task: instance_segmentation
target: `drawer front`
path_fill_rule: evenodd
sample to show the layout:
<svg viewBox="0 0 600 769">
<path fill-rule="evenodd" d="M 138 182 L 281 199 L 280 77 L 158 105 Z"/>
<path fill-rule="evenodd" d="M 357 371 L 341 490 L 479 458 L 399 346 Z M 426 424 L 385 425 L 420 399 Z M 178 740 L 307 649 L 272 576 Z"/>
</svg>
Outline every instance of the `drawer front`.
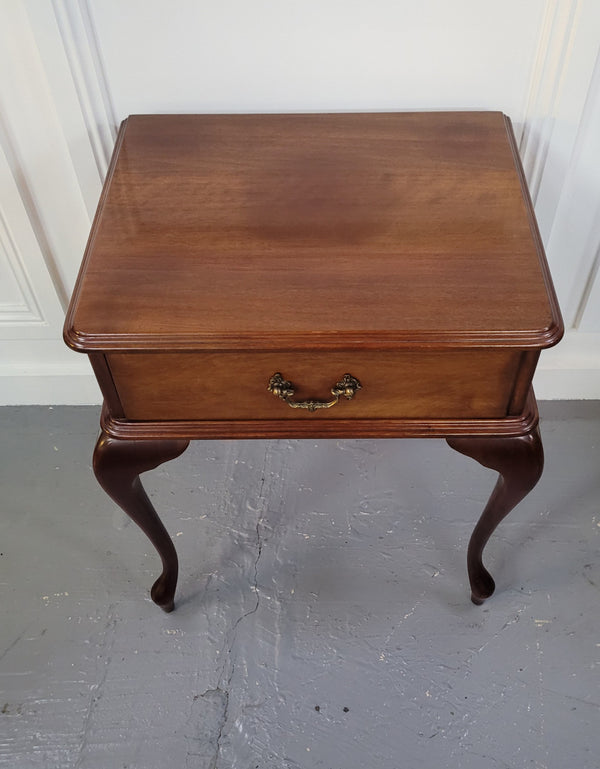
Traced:
<svg viewBox="0 0 600 769">
<path fill-rule="evenodd" d="M 110 353 L 107 359 L 126 420 L 261 420 L 495 418 L 506 417 L 519 370 L 520 352 L 512 349 L 470 349 L 435 351 L 398 351 L 238 352 Z M 271 377 L 278 372 L 293 385 L 294 393 L 289 399 L 295 402 L 335 400 L 330 390 L 348 372 L 360 382 L 361 387 L 350 401 L 343 397 L 331 408 L 294 408 L 267 390 Z"/>
</svg>

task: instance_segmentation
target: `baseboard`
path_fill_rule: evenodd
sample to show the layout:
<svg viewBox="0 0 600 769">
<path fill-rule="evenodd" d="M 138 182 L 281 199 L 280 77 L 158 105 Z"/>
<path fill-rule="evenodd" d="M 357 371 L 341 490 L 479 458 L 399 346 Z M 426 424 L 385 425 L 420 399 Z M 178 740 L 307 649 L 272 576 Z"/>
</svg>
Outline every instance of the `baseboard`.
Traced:
<svg viewBox="0 0 600 769">
<path fill-rule="evenodd" d="M 600 400 L 600 333 L 572 332 L 567 333 L 562 341 L 554 348 L 542 352 L 534 380 L 534 389 L 538 400 Z"/>
<path fill-rule="evenodd" d="M 43 371 L 17 372 L 7 371 L 7 367 L 1 367 L 0 372 L 0 405 L 98 405 L 102 403 L 102 397 L 93 373 L 69 370 L 62 367 L 49 370 L 47 366 Z"/>
<path fill-rule="evenodd" d="M 70 364 L 46 364 L 25 366 L 16 364 L 0 365 L 0 405 L 99 405 L 102 401 L 101 393 L 87 361 Z M 542 352 L 534 380 L 535 392 L 538 400 L 600 400 L 600 333 L 590 333 L 570 332 L 557 347 Z"/>
<path fill-rule="evenodd" d="M 534 389 L 538 400 L 563 400 L 567 401 L 580 400 L 600 400 L 600 370 L 584 369 L 574 370 L 548 369 L 537 371 L 534 381 Z"/>
</svg>

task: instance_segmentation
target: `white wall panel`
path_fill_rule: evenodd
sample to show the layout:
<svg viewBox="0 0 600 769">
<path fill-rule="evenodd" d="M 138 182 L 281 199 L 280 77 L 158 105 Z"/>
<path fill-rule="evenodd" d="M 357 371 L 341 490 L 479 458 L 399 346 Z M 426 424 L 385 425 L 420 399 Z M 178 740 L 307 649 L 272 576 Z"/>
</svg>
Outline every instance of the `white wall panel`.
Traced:
<svg viewBox="0 0 600 769">
<path fill-rule="evenodd" d="M 8 227 L 4 213 L 0 208 L 0 325 L 7 325 L 14 326 L 33 323 L 38 324 L 43 323 L 43 319 L 28 277 L 22 256 Z"/>
<path fill-rule="evenodd" d="M 582 25 L 581 0 L 548 0 L 541 24 L 536 57 L 530 81 L 530 88 L 525 119 L 526 123 L 520 148 L 520 152 L 531 195 L 536 206 L 538 222 L 544 241 L 549 234 L 563 181 L 576 136 L 579 118 L 585 102 L 596 46 L 578 46 L 578 36 L 585 35 L 585 24 Z"/>
<path fill-rule="evenodd" d="M 600 326 L 600 244 L 595 250 L 593 263 L 588 279 L 589 291 L 584 293 L 583 305 L 581 319 L 578 327 L 581 332 L 595 332 Z M 598 349 L 600 354 L 600 340 L 599 338 Z M 600 217 L 600 209 L 597 216 Z"/>
<path fill-rule="evenodd" d="M 547 252 L 558 294 L 568 328 L 577 323 L 576 317 L 589 268 L 589 239 L 600 200 L 600 177 L 598 173 L 600 124 L 598 109 L 600 105 L 600 73 L 597 62 L 600 49 L 600 4 L 586 0 L 568 0 L 549 3 L 545 21 L 546 31 L 540 45 L 526 120 L 526 128 L 520 149 L 542 236 Z"/>
<path fill-rule="evenodd" d="M 542 353 L 534 381 L 537 398 L 575 400 L 600 398 L 600 333 L 596 332 L 588 333 L 570 330 L 566 333 L 561 343 L 556 347 Z"/>
<path fill-rule="evenodd" d="M 94 403 L 99 401 L 99 392 L 88 362 L 82 357 L 74 357 L 62 342 L 61 335 L 63 312 L 37 238 L 4 152 L 0 149 L 0 404 L 43 403 Z"/>
<path fill-rule="evenodd" d="M 38 46 L 45 63 L 45 71 L 56 102 L 64 101 L 59 110 L 76 171 L 81 174 L 80 184 L 90 215 L 94 213 L 102 182 L 106 174 L 116 136 L 116 122 L 103 70 L 94 29 L 87 4 L 70 0 L 56 0 L 45 4 L 40 0 L 27 0 L 30 18 Z M 65 89 L 64 84 L 72 80 L 72 88 Z M 56 29 L 57 34 L 48 35 L 49 28 Z"/>
<path fill-rule="evenodd" d="M 47 338 L 54 332 L 52 327 L 58 325 L 62 317 L 62 311 L 39 244 L 5 154 L 0 147 L 0 278 L 2 285 L 0 292 L 0 339 L 29 339 L 33 336 Z"/>
<path fill-rule="evenodd" d="M 555 267 L 554 272 L 566 322 L 569 327 L 586 331 L 600 331 L 600 312 L 597 305 L 598 291 L 597 282 L 600 253 L 600 55 L 597 59 L 579 126 L 577 136 L 548 240 L 548 249 Z"/>
<path fill-rule="evenodd" d="M 60 99 L 50 86 L 47 72 L 49 43 L 56 38 L 56 25 L 47 27 L 43 45 L 39 46 L 36 34 L 50 4 L 11 2 L 0 7 L 0 253 L 0 279 L 5 278 L 14 300 L 0 305 L 0 403 L 98 402 L 98 388 L 94 385 L 89 365 L 83 358 L 74 359 L 61 341 L 64 310 L 80 260 L 90 222 L 83 198 L 80 180 L 86 176 L 85 149 L 71 152 L 76 147 L 72 118 L 61 120 L 61 110 L 68 108 L 70 84 L 65 80 Z M 102 184 L 96 169 L 93 197 L 97 197 Z M 29 12 L 38 10 L 33 24 Z M 14 294 L 16 283 L 21 299 Z"/>
<path fill-rule="evenodd" d="M 0 26 L 0 108 L 3 118 L 2 145 L 21 196 L 25 204 L 39 243 L 43 243 L 42 252 L 56 292 L 64 307 L 70 292 L 90 224 L 65 134 L 48 81 L 43 60 L 25 7 L 20 1 L 2 5 L 3 22 Z"/>
<path fill-rule="evenodd" d="M 540 0 L 483 3 L 478 0 L 425 0 L 418 2 L 383 0 L 306 0 L 300 3 L 290 0 L 225 0 L 215 3 L 180 0 L 166 7 L 162 0 L 89 0 L 116 114 L 120 119 L 131 113 L 193 111 L 375 110 L 421 108 L 479 108 L 502 109 L 520 121 L 526 102 L 528 83 L 545 3 Z"/>
<path fill-rule="evenodd" d="M 539 397 L 600 397 L 600 296 L 599 257 L 600 248 L 599 99 L 600 4 L 595 0 L 511 0 L 500 2 L 426 0 L 416 3 L 405 0 L 306 0 L 303 4 L 286 0 L 224 0 L 218 3 L 183 0 L 13 0 L 0 6 L 0 147 L 6 173 L 0 229 L 0 402 L 84 402 L 100 398 L 84 358 L 65 349 L 61 339 L 62 312 L 73 285 L 119 121 L 130 113 L 446 109 L 501 109 L 512 117 L 545 244 L 569 330 L 564 343 L 543 355 L 535 383 Z"/>
</svg>

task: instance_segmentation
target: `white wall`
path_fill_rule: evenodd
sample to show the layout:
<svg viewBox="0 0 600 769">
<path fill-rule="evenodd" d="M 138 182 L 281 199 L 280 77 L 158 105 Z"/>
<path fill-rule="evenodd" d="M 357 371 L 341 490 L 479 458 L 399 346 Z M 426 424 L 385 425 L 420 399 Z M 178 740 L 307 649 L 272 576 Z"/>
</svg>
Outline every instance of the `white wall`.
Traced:
<svg viewBox="0 0 600 769">
<path fill-rule="evenodd" d="M 165 14 L 164 2 L 144 0 L 123 3 L 118 0 L 92 0 L 91 5 L 116 114 L 155 111 L 238 111 L 377 110 L 407 108 L 482 107 L 503 108 L 522 117 L 527 96 L 527 78 L 534 61 L 543 2 L 515 0 L 493 3 L 471 0 L 404 2 L 389 0 L 278 0 L 222 0 L 218 3 L 177 0 L 174 14 Z"/>
<path fill-rule="evenodd" d="M 535 384 L 539 398 L 600 397 L 600 279 L 598 273 L 600 242 L 600 69 L 600 4 L 595 0 L 454 0 L 370 0 L 254 0 L 222 0 L 218 3 L 184 0 L 11 0 L 0 8 L 0 403 L 58 403 L 97 402 L 99 395 L 85 359 L 65 349 L 61 341 L 62 312 L 73 285 L 119 121 L 130 113 L 446 109 L 501 109 L 512 117 L 559 295 L 569 329 L 565 342 L 543 355 Z"/>
</svg>

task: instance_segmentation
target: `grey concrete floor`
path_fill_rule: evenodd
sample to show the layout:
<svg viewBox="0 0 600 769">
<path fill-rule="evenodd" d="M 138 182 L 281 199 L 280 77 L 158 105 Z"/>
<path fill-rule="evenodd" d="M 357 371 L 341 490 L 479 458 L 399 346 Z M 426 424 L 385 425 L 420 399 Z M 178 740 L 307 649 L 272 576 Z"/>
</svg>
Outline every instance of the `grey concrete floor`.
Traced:
<svg viewBox="0 0 600 769">
<path fill-rule="evenodd" d="M 342 769 L 459 768 L 597 769 L 600 765 L 600 472 L 600 405 L 542 404 L 546 470 L 540 484 L 498 529 L 485 554 L 498 591 L 482 608 L 470 604 L 465 565 L 467 539 L 493 485 L 496 476 L 437 440 L 195 442 L 184 456 L 145 476 L 145 483 L 174 539 L 182 560 L 176 612 L 167 616 L 150 602 L 147 591 L 159 571 L 159 560 L 142 534 L 99 489 L 90 470 L 90 457 L 97 430 L 98 408 L 26 407 L 0 409 L 1 451 L 0 582 L 0 766 L 88 769 Z"/>
</svg>

